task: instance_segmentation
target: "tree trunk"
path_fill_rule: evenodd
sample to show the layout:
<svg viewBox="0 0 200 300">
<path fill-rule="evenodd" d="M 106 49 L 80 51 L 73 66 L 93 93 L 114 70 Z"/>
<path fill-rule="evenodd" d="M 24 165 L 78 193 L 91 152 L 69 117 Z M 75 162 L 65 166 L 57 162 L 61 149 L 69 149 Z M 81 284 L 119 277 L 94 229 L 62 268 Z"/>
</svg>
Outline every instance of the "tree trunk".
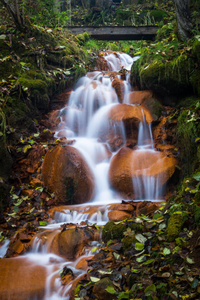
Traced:
<svg viewBox="0 0 200 300">
<path fill-rule="evenodd" d="M 191 19 L 189 7 L 189 1 L 191 0 L 174 0 L 175 8 L 176 12 L 177 20 L 178 31 L 182 40 L 184 40 L 189 38 L 192 36 L 192 32 L 193 26 Z"/>
</svg>

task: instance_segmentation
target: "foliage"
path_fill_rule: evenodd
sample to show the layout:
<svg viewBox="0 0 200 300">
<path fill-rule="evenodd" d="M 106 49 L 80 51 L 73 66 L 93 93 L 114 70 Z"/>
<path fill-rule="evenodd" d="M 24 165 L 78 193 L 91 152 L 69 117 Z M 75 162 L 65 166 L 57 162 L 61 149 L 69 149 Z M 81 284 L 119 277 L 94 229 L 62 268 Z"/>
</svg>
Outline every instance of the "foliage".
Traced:
<svg viewBox="0 0 200 300">
<path fill-rule="evenodd" d="M 177 143 L 180 153 L 180 157 L 182 168 L 182 173 L 185 174 L 191 174 L 199 164 L 200 162 L 198 153 L 200 150 L 198 144 L 198 139 L 200 136 L 199 114 L 200 106 L 200 102 L 198 101 L 194 107 L 190 107 L 190 109 L 183 109 L 180 113 L 179 118 L 178 116 L 177 131 Z"/>
<path fill-rule="evenodd" d="M 106 289 L 112 299 L 195 299 L 199 297 L 199 248 L 198 248 L 200 213 L 199 205 L 200 203 L 199 193 L 200 187 L 200 171 L 194 173 L 189 177 L 185 178 L 177 191 L 171 197 L 168 202 L 160 206 L 158 210 L 154 212 L 152 217 L 142 215 L 136 218 L 129 219 L 121 222 L 117 222 L 116 226 L 126 225 L 126 230 L 122 239 L 115 240 L 115 236 L 104 245 L 98 254 L 90 262 L 90 270 L 88 274 L 88 279 L 80 283 L 75 292 L 76 297 L 83 297 L 80 299 L 87 299 L 88 295 L 93 298 L 96 284 L 101 281 L 106 274 L 109 285 Z M 142 225 L 143 229 L 142 234 L 129 228 L 134 225 Z M 104 228 L 108 228 L 109 221 Z M 98 297 L 97 291 L 94 296 Z M 101 274 L 99 270 L 104 270 Z M 95 275 L 95 282 L 93 279 Z"/>
<path fill-rule="evenodd" d="M 72 25 L 79 25 L 100 26 L 98 25 L 114 26 L 118 25 L 125 26 L 130 26 L 153 25 L 163 25 L 163 22 L 168 22 L 170 19 L 175 17 L 175 15 L 172 1 L 166 1 L 168 2 L 161 1 L 158 6 L 157 2 L 153 3 L 149 0 L 144 2 L 144 1 L 136 3 L 126 4 L 123 2 L 116 4 L 114 1 L 110 7 L 97 7 L 92 7 L 92 9 L 86 9 L 79 5 L 73 6 L 72 4 Z"/>
<path fill-rule="evenodd" d="M 20 20 L 20 24 L 27 27 L 30 23 L 41 26 L 46 26 L 50 27 L 55 28 L 62 26 L 66 26 L 70 17 L 65 9 L 63 12 L 61 9 L 61 3 L 55 4 L 55 0 L 46 0 L 38 1 L 40 0 L 32 1 L 22 0 L 17 2 L 16 6 L 13 6 L 12 3 L 2 0 L 6 8 L 8 7 L 9 12 L 13 11 L 12 15 L 17 25 L 19 19 Z"/>
</svg>

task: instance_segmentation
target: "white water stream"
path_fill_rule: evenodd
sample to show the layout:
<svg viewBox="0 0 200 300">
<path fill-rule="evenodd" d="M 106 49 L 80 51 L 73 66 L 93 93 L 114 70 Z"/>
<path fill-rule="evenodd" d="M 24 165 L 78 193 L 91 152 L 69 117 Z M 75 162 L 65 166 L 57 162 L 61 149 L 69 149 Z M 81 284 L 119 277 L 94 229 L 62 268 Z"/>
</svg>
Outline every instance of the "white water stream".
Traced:
<svg viewBox="0 0 200 300">
<path fill-rule="evenodd" d="M 97 207 L 96 212 L 90 215 L 88 203 L 85 206 L 81 204 L 82 209 L 81 213 L 76 205 L 73 210 L 69 208 L 60 212 L 55 213 L 53 223 L 45 228 L 50 231 L 50 236 L 49 240 L 53 239 L 60 226 L 65 223 L 76 223 L 80 224 L 83 220 L 89 223 L 96 223 L 101 225 L 108 221 L 108 204 L 111 203 L 121 202 L 121 199 L 114 190 L 110 188 L 108 177 L 109 166 L 111 157 L 126 143 L 126 135 L 123 123 L 119 122 L 114 124 L 109 119 L 109 112 L 112 107 L 119 103 L 117 95 L 112 85 L 112 76 L 108 76 L 106 72 L 97 71 L 89 73 L 78 81 L 73 92 L 72 92 L 67 106 L 60 111 L 60 122 L 59 127 L 56 133 L 57 137 L 64 136 L 68 139 L 72 138 L 75 142 L 72 147 L 77 148 L 86 160 L 94 175 L 96 183 L 94 200 L 89 205 Z M 71 269 L 76 276 L 83 274 L 83 270 L 76 269 L 77 260 L 72 262 L 64 260 L 63 258 L 49 252 L 49 248 L 48 243 L 42 243 L 42 234 L 36 237 L 30 254 L 29 252 L 24 258 L 46 268 L 47 276 L 44 300 L 66 300 L 70 299 L 69 292 L 71 287 L 71 283 L 65 286 L 62 285 L 59 274 L 65 265 Z M 137 200 L 152 200 L 157 199 L 160 195 L 159 186 L 159 182 L 153 178 L 147 177 L 143 179 L 137 177 L 133 179 L 133 183 Z M 138 152 L 150 151 L 154 153 L 151 125 L 148 125 L 144 117 L 139 127 L 138 142 Z M 107 60 L 110 71 L 119 71 L 122 69 L 129 71 L 134 60 L 126 54 L 117 53 L 117 55 L 113 54 L 109 54 L 104 58 Z M 103 141 L 103 134 L 112 129 L 112 135 L 121 137 L 122 142 L 117 149 L 113 152 L 109 144 Z M 124 83 L 124 96 L 123 103 L 127 103 L 128 95 L 132 90 L 128 81 L 129 77 L 128 71 Z M 0 249 L 0 257 L 4 255 L 6 250 L 7 244 Z M 85 255 L 91 255 L 90 251 L 86 250 Z M 111 152 L 110 157 L 106 156 L 109 149 Z M 103 157 L 106 159 L 98 160 Z M 35 300 L 40 298 L 34 297 Z M 117 75 L 119 79 L 121 75 Z"/>
</svg>

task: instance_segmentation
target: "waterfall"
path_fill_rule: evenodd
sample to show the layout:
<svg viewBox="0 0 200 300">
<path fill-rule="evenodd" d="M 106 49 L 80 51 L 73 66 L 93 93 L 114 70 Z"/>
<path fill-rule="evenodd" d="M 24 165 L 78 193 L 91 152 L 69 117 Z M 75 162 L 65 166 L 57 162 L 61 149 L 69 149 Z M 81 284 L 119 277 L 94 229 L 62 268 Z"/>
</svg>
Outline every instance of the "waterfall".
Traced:
<svg viewBox="0 0 200 300">
<path fill-rule="evenodd" d="M 128 103 L 129 93 L 132 92 L 129 80 L 129 73 L 132 63 L 138 58 L 132 58 L 128 55 L 123 53 L 107 53 L 105 56 L 110 72 L 124 70 L 126 74 L 126 80 L 122 81 L 120 75 L 115 75 L 117 79 L 124 85 L 124 89 L 122 103 L 119 102 L 118 96 L 116 90 L 112 87 L 113 76 L 106 72 L 97 71 L 89 73 L 78 81 L 74 89 L 71 93 L 67 106 L 60 110 L 60 123 L 55 134 L 56 137 L 64 137 L 68 140 L 73 139 L 73 145 L 68 147 L 75 147 L 86 161 L 88 166 L 93 174 L 95 179 L 95 193 L 92 202 L 80 205 L 68 206 L 60 210 L 55 212 L 53 221 L 41 230 L 36 236 L 32 244 L 32 249 L 26 254 L 18 258 L 22 264 L 29 267 L 33 273 L 32 267 L 40 267 L 40 271 L 45 271 L 46 285 L 43 299 L 36 295 L 28 299 L 59 300 L 71 300 L 70 293 L 73 280 L 65 284 L 62 283 L 60 276 L 61 270 L 65 267 L 69 268 L 77 279 L 86 272 L 76 266 L 80 258 L 71 261 L 65 259 L 63 254 L 58 251 L 57 247 L 55 252 L 52 250 L 53 244 L 60 233 L 65 232 L 73 228 L 77 229 L 86 227 L 91 224 L 104 225 L 109 219 L 109 208 L 116 203 L 122 203 L 122 197 L 112 186 L 109 180 L 109 173 L 111 162 L 122 149 L 128 150 L 134 157 L 133 164 L 131 160 L 127 163 L 135 169 L 129 184 L 133 183 L 131 187 L 134 190 L 135 200 L 149 200 L 153 201 L 161 198 L 162 192 L 160 185 L 161 175 L 154 176 L 150 175 L 149 168 L 149 160 L 158 161 L 162 158 L 159 152 L 155 151 L 153 141 L 151 126 L 146 120 L 144 109 L 140 109 Z M 140 123 L 138 128 L 138 122 L 135 123 L 133 138 L 137 140 L 132 148 L 127 148 L 127 125 L 123 120 L 123 115 L 118 114 L 118 109 L 120 112 L 120 104 L 129 114 L 129 109 L 138 110 Z M 81 254 L 81 258 L 87 258 L 92 252 L 89 246 L 98 245 L 98 237 L 91 244 L 84 248 Z M 6 242 L 0 249 L 0 258 L 4 256 L 8 246 L 9 242 Z M 115 117 L 110 113 L 115 109 Z M 15 277 L 18 277 L 17 269 Z M 134 134 L 138 130 L 138 135 Z M 68 224 L 69 228 L 64 227 Z"/>
<path fill-rule="evenodd" d="M 108 174 L 110 159 L 107 159 L 106 152 L 108 148 L 112 153 L 111 158 L 126 142 L 126 132 L 123 121 L 118 120 L 117 122 L 109 118 L 110 112 L 119 102 L 118 97 L 115 90 L 112 86 L 113 77 L 109 76 L 109 72 L 94 71 L 89 73 L 78 81 L 74 90 L 71 94 L 67 108 L 62 109 L 60 114 L 61 118 L 60 127 L 56 133 L 56 136 L 59 136 L 59 132 L 64 129 L 65 137 L 69 139 L 72 138 L 76 140 L 73 146 L 79 150 L 87 162 L 94 175 L 96 183 L 94 202 L 103 203 L 118 202 L 122 199 L 110 187 L 108 179 Z M 139 171 L 132 178 L 135 197 L 138 200 L 153 200 L 161 197 L 161 191 L 159 181 L 159 176 L 156 177 L 147 175 L 146 168 L 141 160 L 140 169 L 143 169 L 143 172 Z M 108 53 L 105 56 L 110 71 L 116 71 L 125 70 L 126 76 L 126 80 L 121 81 L 124 87 L 124 91 L 122 103 L 128 104 L 129 95 L 131 91 L 129 80 L 129 72 L 132 64 L 137 58 L 132 58 L 128 55 L 123 53 Z M 138 134 L 137 149 L 134 155 L 142 153 L 148 156 L 149 153 L 155 153 L 151 127 L 151 123 L 147 123 L 143 109 L 141 109 L 142 115 L 142 119 L 139 125 Z M 113 151 L 108 141 L 110 135 L 112 135 L 112 139 L 120 139 L 119 147 Z M 106 157 L 100 163 L 98 157 Z M 119 80 L 121 75 L 116 75 Z"/>
<path fill-rule="evenodd" d="M 158 201 L 160 198 L 162 194 L 162 190 L 160 186 L 160 176 L 154 177 L 156 176 L 149 176 L 146 168 L 142 161 L 140 168 L 144 171 L 143 172 L 142 176 L 141 173 L 139 176 L 140 171 L 136 172 L 136 176 L 133 176 L 132 180 L 133 182 L 133 186 L 135 194 L 135 199 L 137 200 Z M 149 154 L 156 156 L 160 153 L 154 150 L 153 141 L 153 137 L 152 132 L 151 125 L 146 122 L 145 116 L 143 111 L 142 109 L 143 117 L 143 118 L 141 122 L 140 121 L 138 136 L 138 148 L 136 151 L 138 156 L 139 154 L 145 153 L 147 158 Z"/>
</svg>

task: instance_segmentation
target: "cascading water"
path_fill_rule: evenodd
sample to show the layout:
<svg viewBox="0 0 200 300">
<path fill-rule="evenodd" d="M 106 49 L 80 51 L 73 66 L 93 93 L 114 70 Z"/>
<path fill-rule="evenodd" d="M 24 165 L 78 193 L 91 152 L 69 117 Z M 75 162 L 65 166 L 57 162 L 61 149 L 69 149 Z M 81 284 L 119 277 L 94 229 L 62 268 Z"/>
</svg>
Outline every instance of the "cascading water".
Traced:
<svg viewBox="0 0 200 300">
<path fill-rule="evenodd" d="M 160 198 L 162 194 L 162 190 L 160 186 L 160 176 L 154 177 L 156 176 L 148 176 L 148 167 L 146 167 L 146 163 L 142 160 L 141 161 L 141 166 L 140 166 L 143 171 L 142 177 L 141 175 L 139 175 L 140 171 L 136 172 L 136 177 L 135 175 L 132 179 L 133 181 L 133 185 L 135 193 L 135 199 L 138 200 L 158 201 Z M 158 156 L 159 158 L 159 152 L 155 151 L 154 148 L 153 143 L 153 139 L 151 127 L 151 124 L 147 124 L 144 113 L 143 114 L 143 120 L 140 122 L 138 136 L 138 148 L 134 154 L 139 156 L 144 154 L 145 152 L 146 158 L 147 158 L 149 154 L 154 156 Z"/>
<path fill-rule="evenodd" d="M 85 224 L 83 222 L 96 223 L 101 225 L 108 221 L 108 204 L 111 203 L 121 202 L 121 198 L 110 186 L 108 178 L 108 172 L 111 158 L 122 146 L 126 144 L 126 131 L 123 122 L 119 120 L 116 122 L 111 118 L 109 113 L 112 108 L 119 104 L 118 97 L 112 85 L 112 76 L 105 72 L 96 71 L 88 74 L 79 80 L 71 94 L 67 107 L 63 108 L 60 112 L 60 123 L 55 136 L 76 140 L 72 146 L 78 149 L 86 161 L 93 173 L 96 181 L 95 194 L 93 201 L 84 205 L 71 207 L 67 207 L 60 212 L 55 213 L 53 223 L 46 226 L 46 232 L 37 235 L 32 246 L 32 251 L 20 258 L 29 263 L 34 263 L 45 268 L 47 276 L 45 294 L 42 300 L 70 300 L 69 292 L 72 286 L 71 282 L 62 287 L 59 274 L 64 267 L 70 268 L 77 277 L 81 276 L 85 271 L 76 268 L 78 260 L 68 261 L 57 255 L 51 253 L 50 243 L 54 240 L 60 226 L 68 223 Z M 136 199 L 143 200 L 154 200 L 161 196 L 159 188 L 159 179 L 152 176 L 146 176 L 145 163 L 143 173 L 138 170 L 138 176 L 133 176 L 133 183 Z M 143 117 L 139 127 L 138 141 L 136 150 L 137 155 L 148 155 L 151 151 L 156 157 L 157 153 L 153 148 L 153 142 L 151 129 L 151 125 L 147 124 L 143 112 Z M 126 54 L 116 53 L 105 55 L 110 71 L 119 71 L 122 69 L 129 71 L 133 62 L 136 58 L 132 58 Z M 128 101 L 128 95 L 131 91 L 130 85 L 128 81 L 129 76 L 127 71 L 124 83 L 124 94 L 122 103 L 125 105 Z M 112 135 L 112 139 L 118 138 L 119 142 L 113 149 L 108 140 L 108 135 Z M 7 244 L 0 250 L 0 257 L 4 255 Z M 84 255 L 91 255 L 90 250 L 86 249 Z M 41 299 L 39 296 L 35 296 L 34 300 Z M 116 75 L 119 80 L 121 75 Z M 94 208 L 91 214 L 91 207 Z"/>
<path fill-rule="evenodd" d="M 106 157 L 106 152 L 111 149 L 109 143 L 102 143 L 105 135 L 112 131 L 112 136 L 116 137 L 120 136 L 122 141 L 121 145 L 126 144 L 126 136 L 123 122 L 114 122 L 109 117 L 109 113 L 112 107 L 119 104 L 118 97 L 112 85 L 113 78 L 105 73 L 97 71 L 89 74 L 79 80 L 74 90 L 71 94 L 67 108 L 61 110 L 60 115 L 61 121 L 56 136 L 65 136 L 67 139 L 73 137 L 76 141 L 73 146 L 78 149 L 85 159 L 93 172 L 96 183 L 96 193 L 93 202 L 98 203 L 105 203 L 121 201 L 109 186 L 108 178 L 109 160 L 104 160 L 99 163 L 98 160 L 99 157 Z M 104 57 L 106 58 L 110 71 L 118 71 L 123 68 L 126 70 L 130 70 L 132 63 L 136 58 L 132 59 L 129 55 L 118 53 L 117 55 L 112 53 Z M 124 94 L 124 98 L 127 98 L 127 94 L 130 93 L 130 85 L 128 81 L 124 81 L 125 90 Z"/>
</svg>

